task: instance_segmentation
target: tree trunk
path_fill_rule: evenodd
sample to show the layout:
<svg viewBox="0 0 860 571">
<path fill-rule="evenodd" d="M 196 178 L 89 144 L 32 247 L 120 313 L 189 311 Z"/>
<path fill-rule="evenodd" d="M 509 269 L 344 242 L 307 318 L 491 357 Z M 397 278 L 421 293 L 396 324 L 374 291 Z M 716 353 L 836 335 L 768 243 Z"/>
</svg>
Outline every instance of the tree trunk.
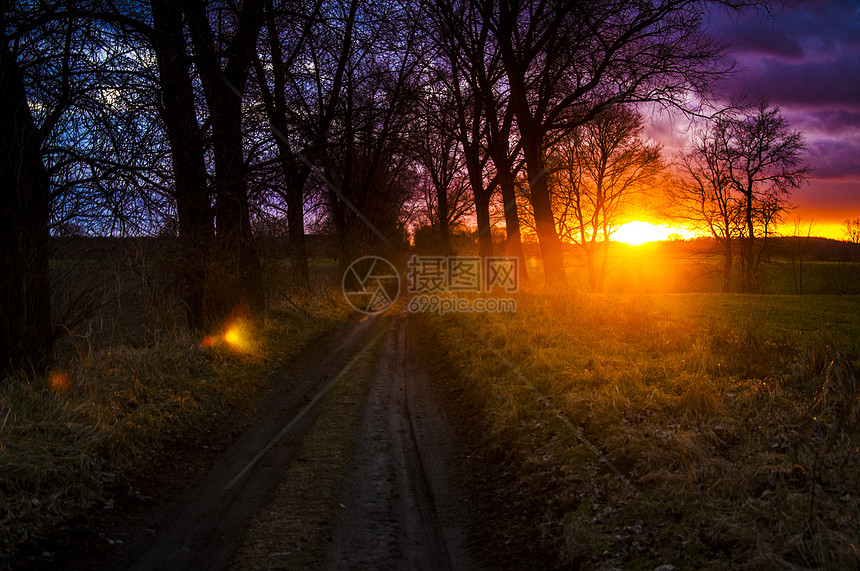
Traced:
<svg viewBox="0 0 860 571">
<path fill-rule="evenodd" d="M 508 256 L 518 258 L 518 275 L 521 283 L 528 282 L 528 276 L 521 236 L 520 224 L 516 199 L 516 193 L 513 173 L 508 168 L 503 171 L 497 169 L 505 211 L 506 231 L 506 252 Z"/>
<path fill-rule="evenodd" d="M 745 213 L 745 220 L 747 228 L 746 247 L 745 252 L 743 279 L 744 283 L 744 292 L 749 293 L 753 290 L 755 278 L 754 265 L 755 252 L 754 251 L 755 238 L 754 233 L 753 208 L 753 192 L 750 184 L 750 188 L 744 194 L 746 202 Z"/>
<path fill-rule="evenodd" d="M 251 231 L 242 130 L 241 94 L 244 88 L 262 21 L 262 1 L 254 0 L 245 2 L 228 49 L 226 66 L 222 69 L 219 62 L 222 54 L 215 54 L 205 5 L 199 1 L 185 3 L 191 37 L 194 44 L 194 55 L 210 115 L 215 176 L 215 189 L 216 250 L 214 258 L 217 269 L 209 278 L 210 291 L 216 291 L 217 313 L 225 317 L 238 306 L 247 306 L 253 313 L 261 313 L 264 309 L 261 267 Z"/>
<path fill-rule="evenodd" d="M 308 176 L 307 169 L 301 169 L 300 172 L 294 173 L 292 179 L 287 181 L 287 216 L 289 243 L 293 279 L 298 286 L 310 289 L 310 283 L 304 219 L 304 189 Z"/>
<path fill-rule="evenodd" d="M 50 221 L 50 181 L 41 156 L 42 134 L 36 126 L 27 103 L 23 79 L 14 57 L 9 50 L 4 30 L 0 29 L 0 108 L 0 187 L 0 268 L 3 274 L 0 287 L 0 373 L 5 374 L 29 368 L 43 371 L 50 363 L 53 341 L 50 319 L 51 312 L 49 261 L 50 251 L 49 227 Z"/>
<path fill-rule="evenodd" d="M 724 261 L 723 282 L 721 290 L 723 293 L 727 293 L 731 290 L 731 286 L 733 259 L 733 250 L 731 240 L 727 238 L 724 243 Z"/>
<path fill-rule="evenodd" d="M 546 285 L 552 287 L 562 287 L 566 286 L 566 280 L 562 254 L 562 245 L 557 232 L 550 198 L 548 182 L 546 175 L 547 166 L 543 156 L 540 138 L 533 135 L 528 137 L 523 135 L 523 144 L 530 186 L 530 201 L 533 208 L 535 221 L 543 262 Z"/>
<path fill-rule="evenodd" d="M 597 271 L 595 259 L 595 253 L 592 246 L 583 246 L 586 257 L 586 262 L 589 274 L 589 287 L 592 292 L 597 292 L 598 286 Z"/>
<path fill-rule="evenodd" d="M 493 246 L 492 231 L 490 227 L 489 205 L 491 196 L 490 192 L 474 192 L 474 198 L 476 213 L 477 224 L 479 229 L 488 229 L 487 231 L 479 234 L 479 242 L 478 247 L 481 258 L 493 257 Z"/>
<path fill-rule="evenodd" d="M 447 189 L 441 185 L 436 186 L 437 209 L 439 232 L 442 239 L 443 255 L 448 256 L 453 254 L 450 231 L 449 219 L 449 209 Z"/>
<path fill-rule="evenodd" d="M 603 293 L 605 286 L 605 280 L 607 268 L 608 256 L 608 251 L 610 246 L 608 236 L 605 236 L 602 246 L 601 264 L 597 276 L 597 286 L 595 290 L 596 293 Z"/>
<path fill-rule="evenodd" d="M 287 216 L 289 247 L 293 278 L 299 287 L 310 288 L 309 272 L 304 221 L 304 190 L 306 182 L 310 173 L 308 167 L 300 168 L 296 163 L 296 158 L 286 142 L 276 135 L 276 143 L 286 186 L 284 195 L 287 206 Z M 275 113 L 270 119 L 276 126 L 280 133 L 287 133 L 287 125 L 282 115 Z"/>
<path fill-rule="evenodd" d="M 170 142 L 177 208 L 180 248 L 179 273 L 186 289 L 182 293 L 187 309 L 188 325 L 194 328 L 205 327 L 208 311 L 205 297 L 208 256 L 208 249 L 214 239 L 214 223 L 210 196 L 207 186 L 203 144 L 197 119 L 190 73 L 190 59 L 188 58 L 182 25 L 181 5 L 171 0 L 152 0 L 151 4 L 155 31 L 153 45 L 157 60 L 162 98 L 161 115 Z"/>
<path fill-rule="evenodd" d="M 482 169 L 477 145 L 464 145 L 464 151 L 468 175 L 472 186 L 478 232 L 478 246 L 479 254 L 482 258 L 493 257 L 493 244 L 492 231 L 490 224 L 489 206 L 492 195 L 492 189 L 485 189 Z"/>
</svg>

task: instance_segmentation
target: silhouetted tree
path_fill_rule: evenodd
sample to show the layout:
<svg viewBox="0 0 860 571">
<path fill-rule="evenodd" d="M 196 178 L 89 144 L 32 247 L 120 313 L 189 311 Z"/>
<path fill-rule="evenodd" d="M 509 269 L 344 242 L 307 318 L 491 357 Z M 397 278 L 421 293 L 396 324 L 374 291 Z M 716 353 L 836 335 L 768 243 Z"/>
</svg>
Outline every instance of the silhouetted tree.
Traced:
<svg viewBox="0 0 860 571">
<path fill-rule="evenodd" d="M 151 38 L 157 61 L 161 99 L 160 114 L 169 139 L 173 177 L 173 190 L 176 203 L 182 277 L 186 290 L 182 292 L 187 307 L 188 321 L 193 328 L 205 325 L 208 312 L 206 295 L 207 267 L 210 261 L 209 249 L 215 236 L 214 219 L 211 203 L 212 197 L 208 188 L 203 136 L 198 122 L 191 75 L 191 61 L 187 51 L 181 4 L 172 0 L 151 0 L 153 27 Z"/>
<path fill-rule="evenodd" d="M 699 93 L 707 91 L 713 79 L 724 71 L 716 65 L 723 50 L 701 30 L 703 3 L 668 0 L 651 2 L 595 2 L 579 3 L 508 0 L 477 0 L 503 64 L 509 101 L 514 110 L 528 174 L 531 201 L 548 284 L 563 284 L 565 280 L 561 243 L 555 225 L 546 172 L 549 167 L 545 150 L 566 133 L 592 120 L 607 108 L 618 103 L 642 101 L 658 101 L 681 106 L 689 92 Z"/>
<path fill-rule="evenodd" d="M 314 165 L 331 141 L 331 127 L 341 103 L 344 78 L 354 45 L 354 25 L 359 6 L 358 1 L 326 3 L 318 0 L 308 7 L 296 2 L 277 5 L 267 0 L 265 44 L 268 60 L 264 66 L 259 53 L 254 63 L 261 96 L 272 130 L 285 185 L 279 193 L 286 204 L 293 275 L 298 285 L 309 286 L 309 280 L 304 221 L 308 181 L 318 167 Z"/>
<path fill-rule="evenodd" d="M 243 143 L 242 114 L 243 92 L 256 49 L 256 44 L 263 19 L 262 0 L 249 0 L 243 3 L 239 13 L 228 14 L 235 19 L 229 34 L 213 35 L 206 1 L 190 0 L 183 5 L 193 46 L 193 57 L 204 93 L 209 114 L 214 167 L 215 195 L 216 250 L 212 260 L 218 269 L 210 274 L 207 285 L 217 316 L 225 316 L 237 306 L 246 304 L 253 312 L 264 310 L 261 268 L 251 231 L 247 182 L 247 170 Z"/>
<path fill-rule="evenodd" d="M 852 220 L 850 219 L 845 220 L 843 224 L 845 230 L 845 234 L 849 241 L 855 244 L 860 244 L 860 218 L 856 218 Z"/>
<path fill-rule="evenodd" d="M 744 227 L 742 266 L 743 287 L 745 291 L 753 291 L 763 249 L 757 247 L 757 240 L 762 235 L 766 236 L 787 207 L 791 192 L 806 181 L 811 171 L 808 165 L 802 164 L 802 156 L 806 148 L 802 132 L 791 129 L 787 121 L 780 113 L 780 107 L 770 108 L 766 99 L 760 99 L 754 108 L 736 113 L 721 123 L 719 147 L 724 156 L 726 177 L 741 197 Z"/>
<path fill-rule="evenodd" d="M 803 295 L 804 271 L 805 263 L 807 260 L 811 236 L 815 222 L 811 220 L 808 225 L 804 237 L 801 230 L 801 217 L 797 216 L 794 220 L 793 229 L 793 234 L 790 238 L 789 249 L 789 254 L 792 272 L 792 278 L 796 294 Z"/>
<path fill-rule="evenodd" d="M 423 173 L 423 187 L 426 213 L 432 230 L 438 235 L 444 255 L 452 255 L 452 229 L 471 209 L 471 198 L 468 193 L 469 187 L 461 150 L 454 127 L 444 122 L 453 118 L 447 109 L 438 106 L 442 103 L 438 100 L 428 106 L 423 117 L 416 119 L 412 145 L 414 150 L 416 161 Z"/>
<path fill-rule="evenodd" d="M 635 194 L 647 190 L 664 166 L 661 160 L 659 145 L 646 143 L 642 138 L 644 124 L 641 114 L 631 107 L 617 105 L 575 131 L 556 149 L 562 156 L 559 167 L 551 173 L 550 179 L 554 209 L 560 234 L 568 240 L 579 245 L 585 255 L 591 289 L 598 292 L 603 290 L 610 239 L 626 203 Z"/>
<path fill-rule="evenodd" d="M 0 375 L 28 367 L 43 369 L 50 362 L 52 343 L 49 262 L 50 249 L 49 228 L 51 213 L 49 177 L 42 158 L 43 131 L 36 124 L 30 110 L 22 74 L 8 33 L 5 5 L 0 12 L 0 131 L 3 135 L 0 141 L 0 261 L 0 270 L 4 274 L 0 281 Z M 61 94 L 48 117 L 52 118 L 64 112 L 68 104 L 69 94 Z M 60 71 L 67 87 L 70 71 L 67 66 Z M 66 51 L 61 61 L 68 62 L 70 45 L 66 43 Z M 47 120 L 41 127 L 48 130 L 51 126 Z M 71 35 L 71 20 L 67 26 Z"/>
<path fill-rule="evenodd" d="M 329 144 L 319 158 L 325 168 L 323 177 L 326 213 L 337 238 L 341 265 L 346 266 L 359 254 L 374 252 L 394 253 L 404 242 L 412 213 L 409 207 L 417 190 L 409 139 L 409 133 L 419 101 L 419 84 L 422 61 L 423 42 L 408 6 L 390 4 L 383 6 L 362 6 L 361 25 L 355 28 L 354 48 L 350 50 L 343 80 L 343 92 L 334 122 L 337 128 L 332 132 Z"/>
<path fill-rule="evenodd" d="M 707 231 L 721 246 L 723 257 L 723 269 L 722 292 L 730 291 L 733 273 L 735 242 L 742 233 L 742 213 L 739 200 L 727 172 L 728 165 L 722 157 L 726 154 L 721 145 L 725 139 L 720 133 L 726 128 L 723 118 L 718 116 L 711 121 L 693 137 L 687 150 L 680 154 L 680 175 L 667 189 L 666 195 L 672 207 L 670 213 L 672 217 L 690 222 L 696 227 Z"/>
</svg>

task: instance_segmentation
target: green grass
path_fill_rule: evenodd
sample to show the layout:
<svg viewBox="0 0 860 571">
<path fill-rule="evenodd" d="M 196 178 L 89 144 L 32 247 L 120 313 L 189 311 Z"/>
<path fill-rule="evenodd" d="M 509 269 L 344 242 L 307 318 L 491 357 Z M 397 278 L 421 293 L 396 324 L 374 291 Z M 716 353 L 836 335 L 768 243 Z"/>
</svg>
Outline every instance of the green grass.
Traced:
<svg viewBox="0 0 860 571">
<path fill-rule="evenodd" d="M 760 295 L 726 294 L 656 294 L 650 295 L 616 297 L 624 303 L 634 303 L 639 299 L 661 318 L 676 319 L 688 318 L 694 322 L 706 325 L 730 324 L 752 325 L 763 328 L 763 333 L 770 337 L 788 336 L 797 342 L 811 339 L 817 334 L 826 333 L 849 344 L 860 340 L 860 295 L 845 296 L 829 295 Z"/>
<path fill-rule="evenodd" d="M 510 493 L 543 502 L 547 545 L 557 549 L 564 564 L 650 569 L 667 562 L 679 568 L 755 568 L 797 565 L 838 569 L 859 564 L 860 526 L 856 490 L 860 488 L 860 361 L 858 355 L 860 297 L 752 296 L 709 294 L 657 295 L 540 295 L 520 293 L 516 315 L 466 314 L 428 319 L 452 360 L 461 365 L 461 381 L 467 404 L 482 411 L 488 436 L 520 473 L 518 488 Z M 487 347 L 473 331 L 479 331 L 633 483 L 635 491 L 618 478 L 542 404 L 503 360 Z M 555 482 L 550 488 L 533 482 Z"/>
<path fill-rule="evenodd" d="M 658 293 L 721 292 L 723 277 L 723 257 L 718 254 L 690 249 L 682 243 L 650 243 L 640 246 L 613 243 L 609 251 L 604 291 L 608 293 Z M 776 256 L 761 262 L 755 291 L 760 293 L 790 295 L 801 293 L 797 288 L 802 285 L 802 293 L 815 295 L 830 294 L 840 295 L 857 293 L 860 280 L 860 263 L 808 260 L 802 263 L 802 276 L 799 262 L 792 266 L 790 259 Z M 587 270 L 584 258 L 578 250 L 573 249 L 565 255 L 568 282 L 585 291 L 589 291 Z M 734 267 L 731 289 L 740 290 L 740 268 Z M 539 262 L 527 259 L 528 272 L 540 272 Z"/>
</svg>

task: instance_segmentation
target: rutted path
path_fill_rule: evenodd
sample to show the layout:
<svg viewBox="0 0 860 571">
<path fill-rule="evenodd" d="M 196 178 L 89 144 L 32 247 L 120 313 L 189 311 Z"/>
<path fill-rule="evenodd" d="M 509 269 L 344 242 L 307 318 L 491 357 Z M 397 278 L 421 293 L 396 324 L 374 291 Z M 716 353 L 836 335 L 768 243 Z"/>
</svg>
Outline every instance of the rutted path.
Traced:
<svg viewBox="0 0 860 571">
<path fill-rule="evenodd" d="M 451 430 L 431 391 L 428 377 L 416 364 L 416 339 L 409 335 L 404 316 L 393 320 L 385 337 L 368 399 L 365 405 L 360 438 L 353 468 L 342 491 L 342 510 L 336 524 L 323 568 L 330 569 L 465 569 L 475 566 L 466 549 L 467 516 L 455 468 L 455 460 L 451 446 Z"/>
<path fill-rule="evenodd" d="M 287 377 L 277 385 L 266 407 L 253 423 L 232 446 L 215 459 L 210 470 L 188 494 L 184 500 L 155 510 L 148 518 L 147 528 L 157 531 L 151 541 L 145 541 L 132 557 L 130 568 L 136 570 L 161 569 L 223 569 L 240 542 L 242 527 L 255 513 L 266 505 L 270 493 L 279 482 L 292 459 L 304 434 L 313 422 L 316 411 L 313 407 L 302 413 L 325 386 L 344 370 L 356 354 L 365 349 L 384 324 L 373 319 L 348 325 L 321 343 L 310 347 L 292 366 Z"/>
<path fill-rule="evenodd" d="M 110 528 L 95 528 L 89 533 L 96 544 L 78 546 L 64 556 L 65 566 L 72 569 L 107 568 L 143 570 L 166 569 L 226 569 L 242 544 L 249 521 L 268 507 L 326 402 L 321 396 L 341 378 L 362 355 L 378 355 L 372 366 L 368 396 L 359 404 L 361 419 L 354 454 L 338 492 L 341 506 L 333 521 L 321 566 L 326 569 L 475 569 L 478 559 L 468 550 L 469 515 L 450 425 L 434 396 L 432 382 L 418 358 L 420 338 L 408 326 L 405 314 L 352 321 L 310 346 L 274 379 L 264 407 L 221 453 L 190 449 L 186 455 L 212 458 L 211 462 L 196 462 L 197 470 L 180 477 L 169 476 L 189 459 L 163 460 L 165 482 L 177 482 L 170 490 L 160 484 L 145 510 L 120 507 L 110 517 Z M 105 537 L 112 538 L 109 548 L 104 545 Z"/>
</svg>

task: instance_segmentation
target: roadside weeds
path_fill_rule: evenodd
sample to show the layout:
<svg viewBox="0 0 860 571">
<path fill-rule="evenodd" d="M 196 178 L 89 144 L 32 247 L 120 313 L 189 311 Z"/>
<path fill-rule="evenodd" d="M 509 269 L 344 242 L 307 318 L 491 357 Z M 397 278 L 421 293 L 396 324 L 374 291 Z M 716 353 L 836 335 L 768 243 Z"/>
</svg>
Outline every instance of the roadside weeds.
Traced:
<svg viewBox="0 0 860 571">
<path fill-rule="evenodd" d="M 847 567 L 860 565 L 860 516 L 858 446 L 860 442 L 860 366 L 855 345 L 819 332 L 792 339 L 769 332 L 770 323 L 749 323 L 727 316 L 720 321 L 696 320 L 658 310 L 645 298 L 633 300 L 571 294 L 567 296 L 520 296 L 515 316 L 469 315 L 425 318 L 426 324 L 440 340 L 457 373 L 453 382 L 476 410 L 500 464 L 514 474 L 509 496 L 535 509 L 545 548 L 557 554 L 557 566 L 649 569 L 666 564 L 679 568 L 758 568 L 762 566 Z M 599 461 L 476 335 L 468 335 L 471 328 L 476 328 L 525 375 L 640 490 L 636 494 Z"/>
<path fill-rule="evenodd" d="M 181 330 L 155 334 L 150 343 L 140 346 L 78 347 L 75 356 L 58 363 L 45 378 L 9 378 L 0 387 L 0 564 L 11 563 L 22 546 L 34 546 L 55 526 L 91 509 L 114 509 L 116 491 L 126 493 L 128 474 L 146 469 L 169 443 L 190 440 L 236 409 L 250 411 L 269 374 L 306 343 L 348 318 L 345 309 L 326 298 L 305 312 L 271 311 L 263 321 L 235 320 L 202 338 Z M 53 562 L 53 553 L 35 553 L 45 565 Z"/>
</svg>

